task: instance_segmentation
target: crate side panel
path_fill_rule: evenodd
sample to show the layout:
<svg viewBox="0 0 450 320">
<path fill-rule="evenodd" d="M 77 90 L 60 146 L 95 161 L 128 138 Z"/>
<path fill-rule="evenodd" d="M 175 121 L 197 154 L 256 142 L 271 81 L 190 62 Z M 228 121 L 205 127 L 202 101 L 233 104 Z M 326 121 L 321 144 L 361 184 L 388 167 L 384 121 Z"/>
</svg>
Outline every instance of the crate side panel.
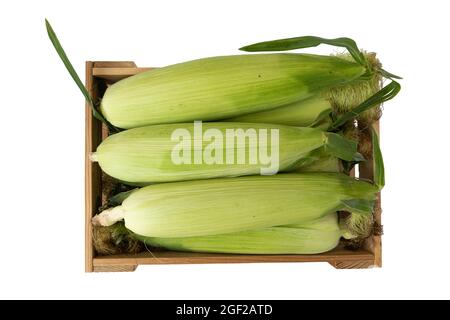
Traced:
<svg viewBox="0 0 450 320">
<path fill-rule="evenodd" d="M 90 155 L 101 141 L 101 124 L 93 117 L 90 105 L 86 102 L 85 111 L 85 194 L 85 272 L 93 272 L 93 263 L 94 251 L 92 237 L 92 231 L 91 218 L 95 213 L 101 198 L 101 174 L 99 166 L 90 160 Z M 86 87 L 92 97 L 95 99 L 95 93 L 94 79 L 92 74 L 93 62 L 86 62 Z"/>
<path fill-rule="evenodd" d="M 365 263 L 369 265 L 373 265 L 374 258 L 372 253 L 365 250 L 351 251 L 342 248 L 338 248 L 330 252 L 316 255 L 249 255 L 227 254 L 217 254 L 195 253 L 167 251 L 157 252 L 147 252 L 135 255 L 120 255 L 98 257 L 94 259 L 94 266 L 107 266 L 111 265 L 115 266 L 126 265 L 168 264 L 198 264 L 221 263 L 256 263 L 267 262 L 271 263 L 280 262 L 335 262 L 340 261 Z"/>
</svg>

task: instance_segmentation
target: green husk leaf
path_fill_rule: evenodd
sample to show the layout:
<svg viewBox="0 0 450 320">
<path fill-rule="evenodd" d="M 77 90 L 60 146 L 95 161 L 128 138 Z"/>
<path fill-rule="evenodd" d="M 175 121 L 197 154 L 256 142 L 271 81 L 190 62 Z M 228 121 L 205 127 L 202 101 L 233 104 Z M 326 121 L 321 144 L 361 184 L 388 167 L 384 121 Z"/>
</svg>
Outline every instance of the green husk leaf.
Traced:
<svg viewBox="0 0 450 320">
<path fill-rule="evenodd" d="M 324 150 L 317 150 L 312 152 L 308 162 L 306 162 L 293 170 L 296 172 L 322 172 L 337 173 L 342 172 L 343 168 L 342 165 L 343 161 L 332 155 L 327 154 Z"/>
<path fill-rule="evenodd" d="M 372 214 L 375 202 L 374 200 L 356 199 L 351 199 L 347 200 L 342 200 L 341 202 L 343 205 L 345 210 L 351 212 L 351 213 L 362 214 Z"/>
<path fill-rule="evenodd" d="M 380 190 L 384 187 L 385 183 L 385 174 L 383 157 L 379 143 L 379 139 L 377 134 L 375 130 L 373 128 L 372 130 L 372 142 L 373 150 L 374 172 L 374 183 L 379 189 Z"/>
<path fill-rule="evenodd" d="M 340 161 L 342 162 L 343 172 L 349 175 L 355 166 L 356 165 L 362 162 L 366 161 L 366 160 L 362 154 L 358 152 L 355 157 L 352 161 Z"/>
<path fill-rule="evenodd" d="M 317 127 L 317 126 L 322 124 L 322 123 L 326 118 L 330 118 L 332 113 L 332 109 L 326 109 L 321 112 L 314 121 L 314 122 L 309 125 L 309 127 Z"/>
<path fill-rule="evenodd" d="M 367 63 L 365 57 L 359 49 L 355 41 L 349 38 L 344 37 L 332 39 L 328 39 L 314 36 L 301 36 L 303 37 L 298 37 L 282 39 L 257 43 L 240 48 L 239 50 L 250 52 L 269 51 L 283 51 L 315 47 L 322 44 L 326 44 L 339 47 L 343 47 L 347 49 L 357 63 L 366 67 Z"/>
<path fill-rule="evenodd" d="M 379 72 L 382 76 L 388 79 L 403 79 L 402 77 L 398 76 L 387 71 L 383 69 L 380 69 Z"/>
<path fill-rule="evenodd" d="M 362 154 L 358 152 L 354 155 L 356 156 L 351 160 L 356 163 L 364 162 L 366 160 Z"/>
<path fill-rule="evenodd" d="M 108 199 L 108 203 L 110 206 L 114 206 L 121 205 L 123 201 L 127 198 L 134 192 L 140 188 L 134 188 L 134 189 L 127 191 L 121 192 L 113 196 Z"/>
<path fill-rule="evenodd" d="M 354 109 L 344 114 L 338 118 L 333 124 L 330 129 L 330 130 L 334 131 L 349 121 L 354 119 L 362 113 L 368 110 L 372 107 L 380 104 L 389 100 L 393 98 L 398 94 L 401 89 L 401 87 L 399 83 L 393 80 L 392 82 L 373 95 Z"/>
<path fill-rule="evenodd" d="M 350 175 L 350 173 L 354 167 L 358 162 L 350 161 L 342 161 L 343 172 L 348 175 Z"/>
<path fill-rule="evenodd" d="M 352 161 L 356 159 L 361 159 L 362 155 L 357 152 L 357 142 L 350 140 L 346 139 L 339 134 L 327 132 L 326 135 L 327 139 L 326 143 L 324 147 L 326 151 L 330 154 L 347 161 Z"/>
<path fill-rule="evenodd" d="M 92 111 L 94 117 L 107 125 L 109 129 L 117 133 L 119 130 L 110 124 L 97 109 L 95 105 L 91 96 L 79 77 L 70 61 L 67 56 L 55 33 L 48 20 L 45 19 L 46 28 L 47 30 L 48 36 L 60 58 L 74 81 L 82 93 L 88 103 L 91 107 Z"/>
</svg>

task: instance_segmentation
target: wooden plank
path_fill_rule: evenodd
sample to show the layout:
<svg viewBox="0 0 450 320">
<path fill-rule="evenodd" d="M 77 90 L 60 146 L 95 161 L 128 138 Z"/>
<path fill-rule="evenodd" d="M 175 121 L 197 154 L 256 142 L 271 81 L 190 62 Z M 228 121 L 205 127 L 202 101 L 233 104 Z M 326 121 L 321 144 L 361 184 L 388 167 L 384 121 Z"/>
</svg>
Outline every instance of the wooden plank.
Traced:
<svg viewBox="0 0 450 320">
<path fill-rule="evenodd" d="M 150 68 L 138 68 L 134 62 L 130 61 L 98 61 L 94 63 L 93 72 L 93 76 L 100 78 L 107 81 L 108 84 L 113 83 L 125 78 L 136 74 L 145 71 L 152 69 Z"/>
<path fill-rule="evenodd" d="M 115 82 L 120 80 L 137 74 L 146 71 L 153 69 L 151 68 L 141 68 L 133 67 L 135 68 L 125 67 L 126 68 L 120 67 L 112 67 L 104 68 L 106 67 L 97 68 L 97 67 L 93 69 L 93 74 L 95 77 L 103 79 L 111 83 Z"/>
<path fill-rule="evenodd" d="M 338 261 L 330 262 L 330 263 L 334 268 L 339 269 L 365 269 L 369 268 L 374 267 L 374 260 L 372 259 L 373 260 L 369 260 L 349 261 L 348 260 L 342 261 Z"/>
<path fill-rule="evenodd" d="M 94 272 L 133 272 L 137 269 L 137 265 L 109 265 L 107 266 L 95 266 L 94 268 Z"/>
<path fill-rule="evenodd" d="M 348 261 L 357 262 L 362 261 L 373 264 L 374 258 L 373 254 L 365 250 L 351 251 L 342 248 L 338 248 L 330 252 L 316 255 L 248 255 L 226 254 L 213 254 L 189 253 L 168 251 L 156 252 L 147 252 L 136 255 L 126 255 L 106 256 L 96 257 L 94 260 L 94 266 L 137 265 L 166 264 L 193 264 L 234 263 L 289 262 L 325 262 Z"/>
<path fill-rule="evenodd" d="M 93 244 L 91 219 L 93 215 L 97 213 L 97 208 L 106 200 L 102 198 L 101 171 L 97 163 L 90 161 L 90 155 L 107 135 L 107 128 L 94 118 L 92 114 L 91 108 L 86 102 L 85 111 L 85 201 L 85 272 L 94 272 L 94 266 L 93 261 L 95 254 Z M 116 68 L 136 68 L 135 62 L 94 62 L 88 61 L 86 64 L 86 87 L 95 102 L 98 97 L 99 83 L 95 83 L 96 80 L 93 75 L 93 71 L 95 67 Z"/>
<path fill-rule="evenodd" d="M 95 61 L 94 64 L 94 68 L 135 68 L 137 67 L 134 61 Z"/>
<path fill-rule="evenodd" d="M 94 175 L 93 163 L 90 161 L 89 156 L 93 149 L 95 142 L 95 137 L 93 119 L 89 104 L 86 101 L 85 110 L 85 177 L 85 272 L 93 272 L 93 258 L 94 252 L 92 234 L 91 219 L 94 209 L 95 198 L 97 194 L 96 185 Z M 92 72 L 93 62 L 88 61 L 86 64 L 86 87 L 90 94 L 93 94 Z"/>
<path fill-rule="evenodd" d="M 381 234 L 379 235 L 374 235 L 369 238 L 365 241 L 364 248 L 365 249 L 373 254 L 375 259 L 375 266 L 382 267 L 382 247 Z M 373 164 L 373 159 L 371 158 L 366 160 L 364 163 L 360 164 L 360 177 L 368 179 L 373 180 L 374 171 Z M 375 206 L 374 219 L 378 226 L 382 226 L 381 211 L 381 194 L 378 192 Z M 376 122 L 373 126 L 378 135 L 380 131 L 379 122 Z"/>
<path fill-rule="evenodd" d="M 126 67 L 106 67 L 108 68 L 102 67 L 94 67 L 93 70 L 93 75 L 97 77 L 102 78 L 102 76 L 129 76 L 137 74 L 146 71 L 153 69 L 151 68 L 144 68 L 132 67 L 134 68 Z"/>
</svg>

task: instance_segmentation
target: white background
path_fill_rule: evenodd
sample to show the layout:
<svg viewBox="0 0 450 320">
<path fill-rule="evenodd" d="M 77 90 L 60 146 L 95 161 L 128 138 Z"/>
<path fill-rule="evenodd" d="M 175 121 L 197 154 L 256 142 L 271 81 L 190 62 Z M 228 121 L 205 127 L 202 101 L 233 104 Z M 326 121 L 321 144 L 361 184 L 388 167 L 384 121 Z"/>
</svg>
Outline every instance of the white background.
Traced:
<svg viewBox="0 0 450 320">
<path fill-rule="evenodd" d="M 450 216 L 449 135 L 448 127 L 450 122 L 449 81 L 448 1 L 281 1 L 9 1 L 0 3 L 1 74 L 0 123 L 1 138 L 0 177 L 0 298 L 178 298 L 182 299 L 221 298 L 293 298 L 450 298 L 449 252 Z M 161 66 L 200 57 L 238 53 L 237 48 L 253 42 L 304 35 L 329 37 L 348 36 L 356 40 L 361 48 L 377 51 L 386 69 L 404 77 L 402 91 L 396 99 L 386 104 L 382 121 L 382 145 L 386 162 L 387 184 L 383 192 L 384 221 L 384 265 L 383 269 L 338 271 L 326 264 L 271 264 L 148 266 L 129 274 L 84 274 L 84 117 L 83 98 L 67 73 L 48 40 L 44 26 L 44 16 L 50 20 L 78 72 L 84 77 L 84 60 L 135 60 L 139 66 Z M 312 52 L 334 52 L 326 46 Z"/>
</svg>

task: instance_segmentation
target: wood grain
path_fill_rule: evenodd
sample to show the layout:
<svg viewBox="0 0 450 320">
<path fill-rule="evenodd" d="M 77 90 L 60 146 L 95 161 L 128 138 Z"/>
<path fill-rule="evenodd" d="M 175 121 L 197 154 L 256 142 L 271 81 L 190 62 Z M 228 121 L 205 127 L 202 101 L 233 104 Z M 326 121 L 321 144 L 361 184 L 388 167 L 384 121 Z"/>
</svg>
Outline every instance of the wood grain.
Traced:
<svg viewBox="0 0 450 320">
<path fill-rule="evenodd" d="M 135 68 L 137 67 L 134 61 L 95 61 L 94 64 L 94 68 Z"/>
<path fill-rule="evenodd" d="M 151 70 L 151 68 L 123 67 L 95 67 L 93 70 L 93 74 L 95 77 L 103 79 L 108 81 L 108 83 L 112 83 L 136 74 L 146 71 Z"/>
<path fill-rule="evenodd" d="M 106 265 L 104 266 L 94 266 L 94 272 L 134 272 L 137 268 L 139 266 L 135 265 Z"/>
<path fill-rule="evenodd" d="M 89 157 L 94 147 L 97 133 L 95 127 L 91 110 L 89 105 L 86 101 L 85 110 L 85 128 L 86 132 L 85 137 L 85 272 L 93 272 L 93 258 L 94 252 L 92 236 L 91 218 L 94 212 L 94 204 L 99 193 L 98 186 L 99 188 L 99 181 L 95 174 L 94 164 L 90 161 Z M 86 64 L 86 82 L 85 84 L 87 89 L 92 96 L 93 93 L 93 79 L 92 74 L 93 62 L 88 61 Z"/>
<path fill-rule="evenodd" d="M 139 265 L 162 264 L 195 264 L 230 263 L 242 263 L 281 262 L 325 262 L 348 261 L 356 262 L 363 261 L 373 264 L 374 258 L 373 254 L 365 250 L 354 251 L 350 251 L 342 248 L 338 248 L 330 252 L 314 255 L 249 255 L 227 254 L 213 254 L 191 253 L 167 251 L 157 252 L 148 252 L 135 255 L 121 255 L 96 257 L 94 260 L 94 266 L 125 265 Z"/>
<path fill-rule="evenodd" d="M 330 262 L 330 263 L 334 268 L 339 269 L 365 269 L 375 267 L 373 258 L 370 260 L 366 260 L 350 261 L 346 260 L 342 261 L 338 261 Z"/>
<path fill-rule="evenodd" d="M 95 255 L 93 244 L 91 218 L 97 213 L 97 209 L 104 203 L 105 199 L 102 195 L 101 171 L 97 163 L 93 163 L 90 159 L 90 154 L 95 151 L 97 147 L 103 139 L 107 137 L 108 133 L 106 126 L 93 117 L 90 105 L 86 102 L 85 109 L 85 272 L 95 272 L 93 260 Z M 96 62 L 86 61 L 86 75 L 85 85 L 94 102 L 99 98 L 101 84 L 94 74 L 93 70 L 99 68 L 130 68 L 134 70 L 136 66 L 134 62 L 97 61 Z"/>
</svg>

